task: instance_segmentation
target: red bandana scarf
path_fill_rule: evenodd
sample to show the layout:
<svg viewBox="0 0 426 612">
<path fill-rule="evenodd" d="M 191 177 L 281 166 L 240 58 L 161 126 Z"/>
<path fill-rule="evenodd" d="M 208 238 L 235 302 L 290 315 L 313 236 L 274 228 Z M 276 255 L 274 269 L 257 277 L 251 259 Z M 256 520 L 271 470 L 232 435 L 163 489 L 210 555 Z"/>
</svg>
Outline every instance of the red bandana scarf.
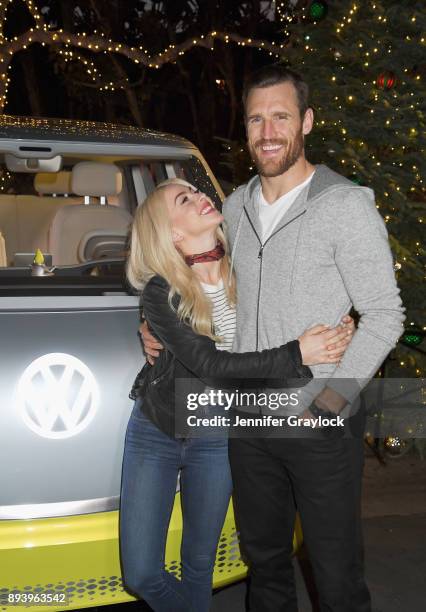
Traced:
<svg viewBox="0 0 426 612">
<path fill-rule="evenodd" d="M 201 263 L 215 261 L 220 260 L 224 256 L 225 252 L 224 248 L 221 242 L 219 240 L 213 249 L 202 253 L 186 256 L 184 258 L 187 265 L 191 266 L 197 263 Z"/>
</svg>

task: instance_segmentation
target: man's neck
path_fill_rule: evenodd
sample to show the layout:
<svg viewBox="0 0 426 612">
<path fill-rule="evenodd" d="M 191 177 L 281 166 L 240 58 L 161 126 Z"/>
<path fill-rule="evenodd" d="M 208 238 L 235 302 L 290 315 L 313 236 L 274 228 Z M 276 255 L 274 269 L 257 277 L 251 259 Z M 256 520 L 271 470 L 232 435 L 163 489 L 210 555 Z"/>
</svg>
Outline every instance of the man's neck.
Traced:
<svg viewBox="0 0 426 612">
<path fill-rule="evenodd" d="M 284 195 L 308 179 L 313 172 L 315 167 L 304 158 L 302 158 L 288 170 L 279 176 L 269 177 L 260 176 L 263 196 L 266 201 L 271 204 Z"/>
</svg>

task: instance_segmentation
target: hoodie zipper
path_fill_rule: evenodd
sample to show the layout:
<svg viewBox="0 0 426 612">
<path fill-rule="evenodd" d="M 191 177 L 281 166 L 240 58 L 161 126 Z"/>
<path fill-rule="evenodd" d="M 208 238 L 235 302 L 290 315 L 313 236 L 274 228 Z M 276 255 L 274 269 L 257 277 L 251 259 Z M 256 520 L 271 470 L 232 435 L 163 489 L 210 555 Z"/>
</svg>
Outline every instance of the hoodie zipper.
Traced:
<svg viewBox="0 0 426 612">
<path fill-rule="evenodd" d="M 244 206 L 244 211 L 255 234 L 260 244 L 260 249 L 258 255 L 258 259 L 260 260 L 259 279 L 257 298 L 256 325 L 256 351 L 258 351 L 259 341 L 259 325 L 260 303 L 261 288 L 262 282 L 263 260 L 263 251 L 265 246 L 271 239 L 274 236 L 294 221 L 306 213 L 306 210 L 303 211 L 280 228 L 271 234 L 263 244 Z"/>
</svg>

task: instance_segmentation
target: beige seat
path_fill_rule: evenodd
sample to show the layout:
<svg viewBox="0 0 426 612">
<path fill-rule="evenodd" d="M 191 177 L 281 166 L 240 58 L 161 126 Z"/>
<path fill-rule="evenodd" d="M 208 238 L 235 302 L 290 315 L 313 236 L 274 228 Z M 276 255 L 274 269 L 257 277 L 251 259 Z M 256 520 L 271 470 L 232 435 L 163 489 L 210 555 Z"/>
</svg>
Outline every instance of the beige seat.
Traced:
<svg viewBox="0 0 426 612">
<path fill-rule="evenodd" d="M 109 230 L 98 230 L 87 232 L 81 239 L 78 249 L 78 258 L 81 262 L 106 258 L 125 257 L 127 249 L 128 230 L 126 229 L 121 231 L 117 229 Z"/>
<path fill-rule="evenodd" d="M 16 196 L 16 203 L 17 215 L 19 220 L 18 229 L 18 240 L 19 248 L 15 251 L 34 252 L 38 248 L 43 252 L 49 252 L 48 239 L 48 233 L 52 222 L 57 212 L 66 205 L 70 207 L 80 205 L 83 198 L 62 197 Z"/>
<path fill-rule="evenodd" d="M 62 171 L 57 173 L 37 173 L 34 178 L 34 187 L 39 196 L 23 195 L 16 196 L 16 203 L 18 223 L 18 237 L 19 251 L 33 252 L 38 248 L 44 253 L 48 251 L 48 232 L 53 219 L 57 211 L 65 205 L 80 205 L 84 200 L 80 197 L 67 197 L 63 194 L 71 194 L 71 172 Z"/>
<path fill-rule="evenodd" d="M 78 206 L 64 206 L 58 210 L 52 222 L 49 232 L 48 252 L 52 254 L 53 265 L 71 265 L 80 263 L 85 260 L 85 248 L 81 246 L 83 238 L 89 233 L 91 238 L 97 233 L 101 236 L 107 234 L 110 238 L 116 236 L 123 242 L 123 236 L 127 234 L 133 217 L 124 209 L 106 204 L 87 204 Z M 72 192 L 82 196 L 95 196 L 104 199 L 108 196 L 118 195 L 122 188 L 122 175 L 120 169 L 113 164 L 109 164 L 93 162 L 82 162 L 75 165 L 72 172 L 71 183 Z"/>
<path fill-rule="evenodd" d="M 16 205 L 16 195 L 8 195 L 0 195 L 0 230 L 5 241 L 6 253 L 6 261 L 9 266 L 13 260 L 13 255 L 18 249 L 18 225 Z"/>
<path fill-rule="evenodd" d="M 37 173 L 34 177 L 34 189 L 41 195 L 0 195 L 0 230 L 3 234 L 6 244 L 6 257 L 9 265 L 13 265 L 14 254 L 18 252 L 34 252 L 38 248 L 47 253 L 48 245 L 48 230 L 57 211 L 65 205 L 80 205 L 84 199 L 80 197 L 54 197 L 58 194 L 71 194 L 71 172 L 63 172 L 55 173 Z"/>
<path fill-rule="evenodd" d="M 69 265 L 81 263 L 78 254 L 80 243 L 86 233 L 101 230 L 112 232 L 116 230 L 120 234 L 128 231 L 132 218 L 128 212 L 115 206 L 103 205 L 81 205 L 79 206 L 63 206 L 56 214 L 49 231 L 49 243 L 48 252 L 52 254 L 52 261 L 54 265 Z"/>
<path fill-rule="evenodd" d="M 6 267 L 7 265 L 7 261 L 5 244 L 5 240 L 3 236 L 1 230 L 0 233 L 0 267 Z"/>
</svg>

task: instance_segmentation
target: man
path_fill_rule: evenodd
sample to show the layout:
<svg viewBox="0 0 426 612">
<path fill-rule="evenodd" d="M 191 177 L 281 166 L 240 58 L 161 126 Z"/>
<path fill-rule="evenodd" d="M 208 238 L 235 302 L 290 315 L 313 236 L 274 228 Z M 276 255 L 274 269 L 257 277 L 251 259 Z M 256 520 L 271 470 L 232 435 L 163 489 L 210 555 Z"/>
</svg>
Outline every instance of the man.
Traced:
<svg viewBox="0 0 426 612">
<path fill-rule="evenodd" d="M 358 390 L 373 376 L 401 334 L 404 314 L 395 279 L 385 226 L 376 209 L 372 190 L 358 186 L 324 166 L 314 166 L 305 159 L 304 140 L 313 127 L 313 112 L 308 103 L 308 86 L 299 75 L 277 64 L 257 71 L 245 85 L 243 97 L 248 147 L 259 173 L 225 200 L 223 209 L 237 280 L 237 329 L 233 350 L 240 352 L 277 346 L 299 336 L 302 331 L 318 322 L 336 325 L 353 305 L 360 315 L 359 328 L 338 367 L 326 365 L 311 367 L 315 379 L 300 392 L 298 407 L 281 408 L 281 414 L 314 418 L 335 416 L 343 409 L 347 418 L 343 435 L 319 428 L 303 436 L 300 426 L 292 436 L 290 429 L 258 438 L 250 434 L 230 439 L 229 449 L 234 485 L 234 500 L 242 550 L 249 564 L 251 580 L 249 598 L 250 612 L 298 612 L 291 554 L 295 513 L 297 508 L 313 568 L 322 612 L 370 612 L 370 596 L 363 577 L 360 505 L 363 460 L 362 415 L 353 409 Z M 155 347 L 144 329 L 145 348 L 155 354 Z M 358 435 L 351 436 L 350 427 L 358 427 Z"/>
</svg>

